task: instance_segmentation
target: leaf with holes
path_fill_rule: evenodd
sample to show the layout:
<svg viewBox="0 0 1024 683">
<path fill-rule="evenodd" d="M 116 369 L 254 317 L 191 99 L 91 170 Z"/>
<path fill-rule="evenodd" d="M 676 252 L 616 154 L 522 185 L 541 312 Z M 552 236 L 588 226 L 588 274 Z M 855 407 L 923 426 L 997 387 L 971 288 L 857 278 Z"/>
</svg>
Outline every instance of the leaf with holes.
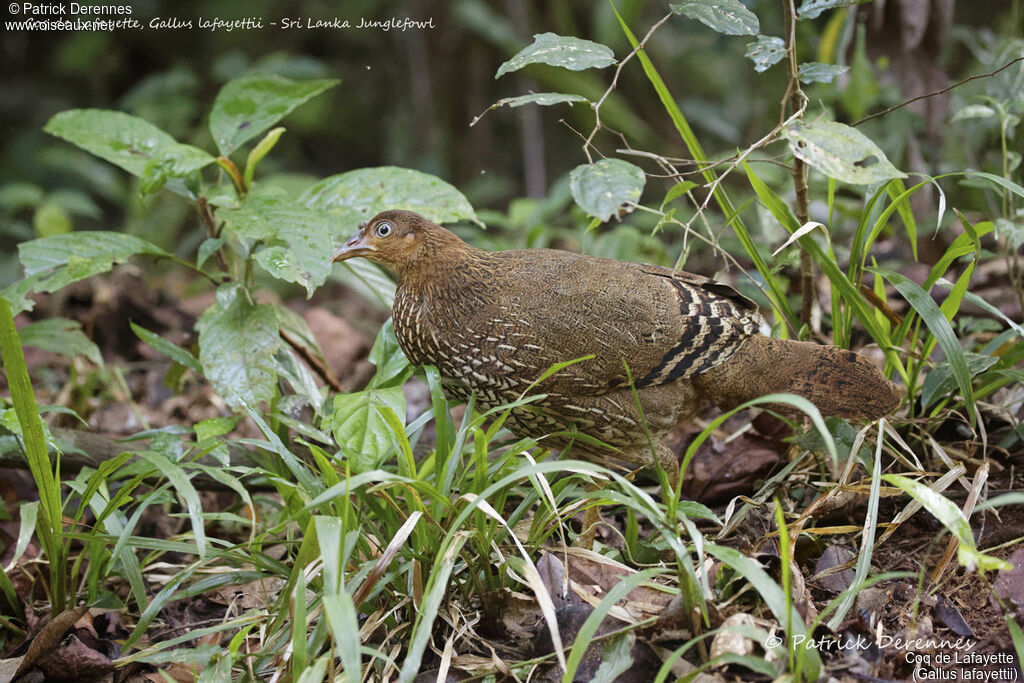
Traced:
<svg viewBox="0 0 1024 683">
<path fill-rule="evenodd" d="M 636 203 L 641 197 L 645 183 L 645 175 L 639 167 L 620 159 L 604 159 L 594 163 L 577 166 L 570 174 L 570 187 L 572 195 L 577 204 L 589 214 L 606 222 L 624 203 Z"/>
<path fill-rule="evenodd" d="M 813 19 L 817 17 L 826 10 L 844 7 L 855 4 L 859 4 L 865 0 L 804 0 L 798 11 L 798 19 Z"/>
<path fill-rule="evenodd" d="M 783 129 L 783 135 L 789 142 L 791 150 L 795 156 L 829 177 L 852 184 L 863 185 L 882 182 L 896 178 L 903 178 L 907 176 L 893 166 L 879 147 L 862 133 L 847 125 L 835 122 L 805 122 L 797 121 Z"/>
<path fill-rule="evenodd" d="M 759 21 L 756 15 L 748 9 L 738 0 L 685 0 L 670 5 L 671 10 L 677 14 L 682 14 L 692 19 L 697 19 L 718 33 L 730 35 L 756 35 L 759 30 Z"/>
<path fill-rule="evenodd" d="M 747 44 L 745 56 L 752 61 L 756 72 L 761 73 L 780 61 L 785 55 L 785 43 L 781 37 L 759 35 L 756 41 Z"/>
<path fill-rule="evenodd" d="M 541 63 L 577 71 L 592 68 L 605 68 L 616 63 L 612 50 L 605 45 L 591 41 L 574 37 L 562 36 L 552 33 L 534 34 L 534 43 L 522 50 L 500 66 L 496 73 L 495 78 L 520 69 L 530 64 Z"/>
</svg>

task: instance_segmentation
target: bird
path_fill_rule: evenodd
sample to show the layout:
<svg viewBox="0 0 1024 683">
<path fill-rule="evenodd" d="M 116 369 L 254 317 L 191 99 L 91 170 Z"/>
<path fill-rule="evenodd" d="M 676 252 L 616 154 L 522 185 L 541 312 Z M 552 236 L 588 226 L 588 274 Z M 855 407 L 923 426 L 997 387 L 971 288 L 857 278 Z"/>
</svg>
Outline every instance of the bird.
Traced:
<svg viewBox="0 0 1024 683">
<path fill-rule="evenodd" d="M 513 434 L 602 463 L 618 460 L 639 468 L 659 466 L 677 483 L 680 462 L 661 440 L 671 429 L 692 419 L 710 404 L 727 411 L 755 398 L 774 393 L 792 393 L 808 399 L 825 415 L 873 420 L 895 410 L 903 394 L 870 360 L 852 351 L 816 343 L 772 338 L 759 333 L 763 323 L 756 304 L 729 286 L 709 278 L 661 266 L 614 260 L 554 249 L 484 250 L 471 246 L 449 230 L 409 210 L 385 210 L 368 221 L 332 255 L 335 263 L 360 256 L 380 265 L 398 278 L 391 317 L 398 344 L 412 365 L 435 365 L 451 399 L 468 400 L 472 394 L 481 412 L 535 396 L 511 409 L 505 424 Z M 785 411 L 786 404 L 768 406 Z"/>
</svg>

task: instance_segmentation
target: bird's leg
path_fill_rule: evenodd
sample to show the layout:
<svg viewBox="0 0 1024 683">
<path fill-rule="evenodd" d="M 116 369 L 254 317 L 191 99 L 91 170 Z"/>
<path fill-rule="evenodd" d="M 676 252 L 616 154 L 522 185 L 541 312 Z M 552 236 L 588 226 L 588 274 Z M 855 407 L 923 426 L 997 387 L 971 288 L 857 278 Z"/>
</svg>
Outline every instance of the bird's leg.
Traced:
<svg viewBox="0 0 1024 683">
<path fill-rule="evenodd" d="M 623 459 L 634 463 L 646 465 L 664 470 L 674 495 L 674 491 L 678 488 L 680 469 L 680 462 L 674 452 L 660 441 L 655 441 L 653 454 L 649 446 L 637 451 L 637 457 L 631 457 L 627 454 L 616 454 Z M 584 514 L 581 533 L 577 542 L 579 546 L 588 549 L 592 549 L 597 527 L 601 523 L 600 506 L 596 505 L 587 509 Z M 583 484 L 587 491 L 593 491 L 600 490 L 600 486 L 596 484 Z"/>
<path fill-rule="evenodd" d="M 671 488 L 675 491 L 678 487 L 680 471 L 680 462 L 675 453 L 663 443 L 659 441 L 655 443 L 655 455 L 656 465 L 665 471 Z"/>
<path fill-rule="evenodd" d="M 577 545 L 582 548 L 589 550 L 593 548 L 597 527 L 602 522 L 600 514 L 600 505 L 594 505 L 585 511 L 580 534 L 577 540 Z M 600 487 L 594 483 L 585 483 L 584 488 L 589 492 L 600 490 Z"/>
</svg>

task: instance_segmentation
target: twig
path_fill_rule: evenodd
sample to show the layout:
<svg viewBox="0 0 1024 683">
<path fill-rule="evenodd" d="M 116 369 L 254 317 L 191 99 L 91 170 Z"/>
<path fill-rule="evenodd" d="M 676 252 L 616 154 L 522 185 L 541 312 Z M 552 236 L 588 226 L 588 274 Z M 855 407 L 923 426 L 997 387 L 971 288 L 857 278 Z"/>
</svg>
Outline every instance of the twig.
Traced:
<svg viewBox="0 0 1024 683">
<path fill-rule="evenodd" d="M 652 26 L 631 52 L 619 62 L 610 85 L 596 103 L 592 105 L 595 115 L 594 128 L 584 142 L 583 149 L 588 161 L 592 163 L 592 158 L 590 154 L 590 149 L 593 139 L 602 127 L 600 115 L 600 109 L 604 102 L 616 88 L 620 74 L 625 65 L 642 49 L 656 30 L 674 15 L 670 12 Z"/>
<path fill-rule="evenodd" d="M 787 27 L 787 53 L 789 69 L 788 83 L 786 93 L 789 106 L 796 111 L 801 111 L 807 107 L 807 98 L 800 86 L 799 77 L 799 69 L 796 51 L 796 11 L 794 0 L 785 0 L 784 9 Z M 816 299 L 813 260 L 809 252 L 801 246 L 800 252 L 801 304 L 800 322 L 811 329 L 813 305 Z M 793 177 L 795 194 L 794 209 L 799 225 L 806 225 L 809 220 L 809 201 L 805 162 L 795 154 L 791 171 Z M 781 109 L 785 112 L 788 102 L 784 100 Z"/>
<path fill-rule="evenodd" d="M 867 121 L 878 117 L 883 116 L 917 101 L 946 93 L 970 81 L 978 79 L 987 78 L 995 75 L 1008 68 L 1014 64 L 1024 60 L 1024 56 L 1020 56 L 1012 60 L 1001 67 L 988 73 L 971 76 L 944 88 L 917 96 L 881 111 L 869 115 L 849 125 L 855 127 Z"/>
<path fill-rule="evenodd" d="M 311 367 L 335 392 L 342 392 L 342 385 L 328 365 L 314 355 L 289 332 L 284 329 L 279 330 L 281 338 L 291 346 Z"/>
</svg>

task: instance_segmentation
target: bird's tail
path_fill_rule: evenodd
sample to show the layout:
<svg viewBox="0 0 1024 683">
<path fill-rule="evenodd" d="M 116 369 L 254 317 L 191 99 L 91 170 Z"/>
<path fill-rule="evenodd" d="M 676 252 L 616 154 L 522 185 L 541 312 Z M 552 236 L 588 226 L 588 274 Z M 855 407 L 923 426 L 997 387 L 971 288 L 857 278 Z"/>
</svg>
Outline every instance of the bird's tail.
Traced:
<svg viewBox="0 0 1024 683">
<path fill-rule="evenodd" d="M 696 387 L 721 409 L 729 409 L 754 398 L 773 393 L 792 393 L 808 398 L 824 415 L 852 418 L 878 418 L 891 412 L 899 405 L 902 395 L 900 388 L 888 380 L 868 359 L 851 351 L 813 343 L 777 339 L 756 335 L 747 339 L 728 360 L 694 379 Z M 787 412 L 793 410 L 784 406 L 775 406 Z"/>
</svg>

